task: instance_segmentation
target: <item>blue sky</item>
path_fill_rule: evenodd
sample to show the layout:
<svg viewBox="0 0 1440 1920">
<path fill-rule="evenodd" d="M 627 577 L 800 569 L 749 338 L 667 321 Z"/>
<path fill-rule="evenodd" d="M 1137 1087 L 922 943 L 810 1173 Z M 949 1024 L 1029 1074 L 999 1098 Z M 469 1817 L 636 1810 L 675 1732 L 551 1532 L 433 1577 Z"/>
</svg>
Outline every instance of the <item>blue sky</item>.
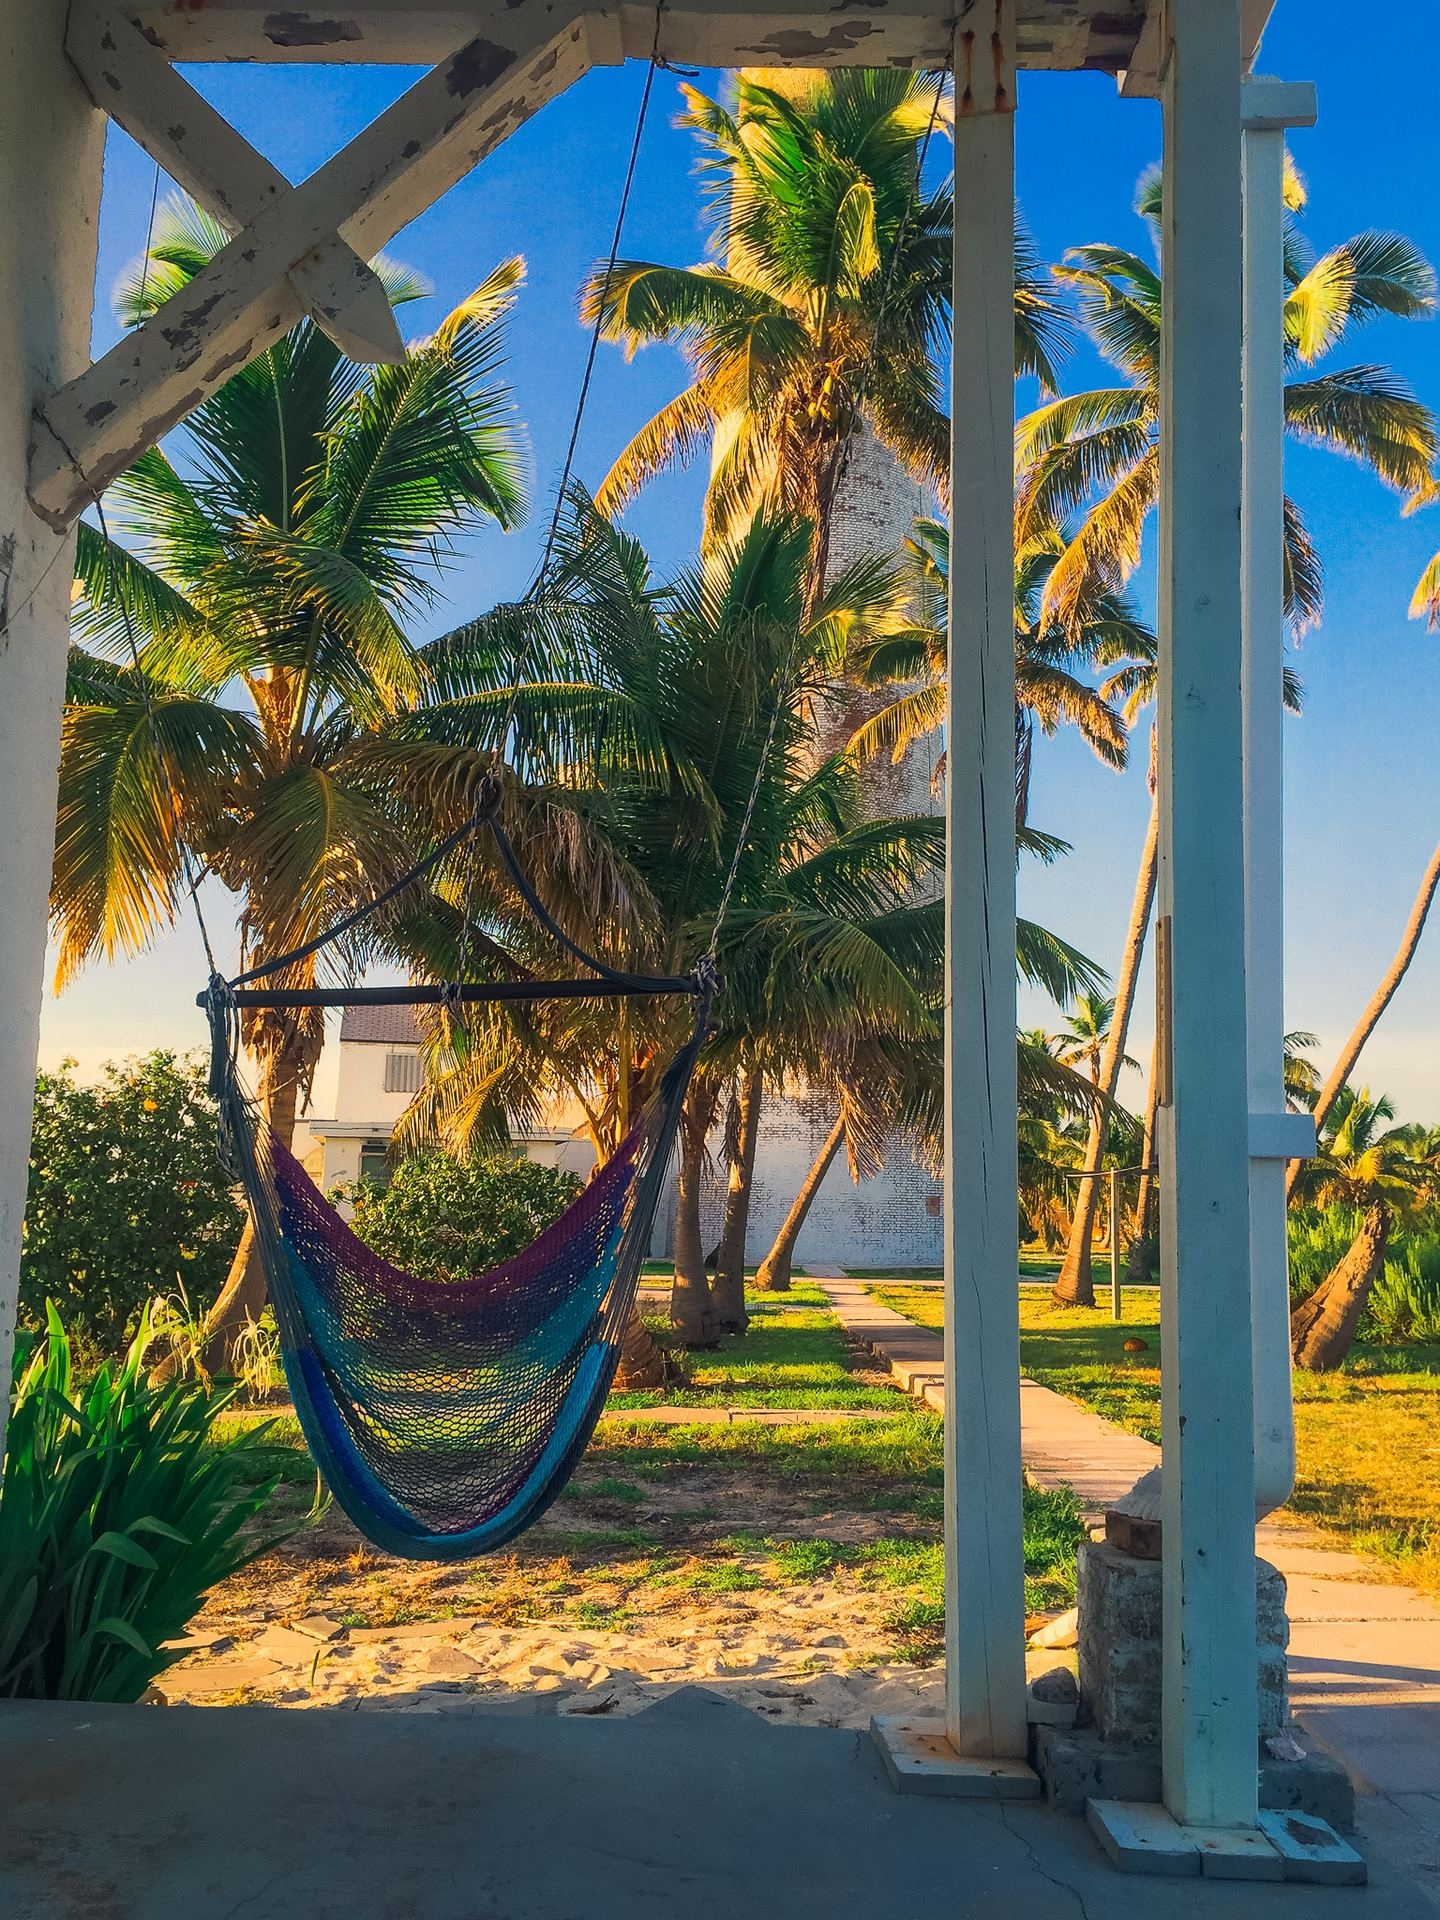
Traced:
<svg viewBox="0 0 1440 1920">
<path fill-rule="evenodd" d="M 1286 479 L 1304 509 L 1326 565 L 1326 614 L 1295 660 L 1307 687 L 1305 716 L 1287 725 L 1287 980 L 1289 1024 L 1316 1030 L 1327 1063 L 1388 961 L 1440 825 L 1436 690 L 1439 640 L 1405 615 L 1419 570 L 1440 544 L 1440 508 L 1402 521 L 1396 500 L 1356 468 L 1313 450 L 1291 448 Z M 569 425 L 587 343 L 576 319 L 576 289 L 587 265 L 607 247 L 644 70 L 597 71 L 548 108 L 393 243 L 389 251 L 430 277 L 436 297 L 401 316 L 407 329 L 425 332 L 503 256 L 522 254 L 529 273 L 512 326 L 508 372 L 533 450 L 535 509 L 518 535 L 480 535 L 448 578 L 441 628 L 523 588 L 532 569 Z M 1440 197 L 1435 194 L 1433 76 L 1440 22 L 1430 0 L 1396 0 L 1384 36 L 1355 35 L 1348 0 L 1279 0 L 1259 65 L 1266 72 L 1318 82 L 1321 122 L 1291 142 L 1312 194 L 1306 229 L 1321 248 L 1367 226 L 1396 227 L 1440 260 Z M 1099 238 L 1144 248 L 1149 239 L 1131 208 L 1136 179 L 1158 155 L 1159 112 L 1151 103 L 1122 101 L 1105 75 L 1024 75 L 1018 133 L 1020 201 L 1046 260 Z M 1050 871 L 1023 874 L 1022 905 L 1110 968 L 1118 956 L 1146 814 L 1143 768 L 1113 776 L 1072 739 L 1040 743 L 1032 801 L 1034 822 L 1070 841 L 1074 853 Z M 228 66 L 191 69 L 188 76 L 292 179 L 306 176 L 410 82 L 410 70 Z M 191 997 L 204 976 L 198 941 L 187 926 L 134 963 L 94 969 L 44 1010 L 42 1060 L 74 1054 L 87 1072 L 104 1059 L 162 1044 L 185 1048 L 202 1039 Z M 659 75 L 624 244 L 627 254 L 678 261 L 696 258 L 701 241 L 691 137 L 673 127 L 679 82 Z M 1435 927 L 1362 1063 L 1362 1077 L 1391 1093 L 1407 1117 L 1440 1119 L 1440 926 Z M 578 475 L 594 484 L 634 429 L 682 384 L 678 357 L 653 348 L 627 366 L 614 349 L 602 349 L 578 456 Z M 142 243 L 153 175 L 151 163 L 112 128 L 101 222 L 96 348 L 114 339 L 108 291 Z M 654 486 L 628 518 L 663 566 L 684 563 L 696 538 L 702 476 L 692 472 Z M 1390 363 L 1440 407 L 1440 326 L 1384 321 L 1362 334 L 1348 359 Z M 1066 387 L 1090 385 L 1101 365 L 1081 348 L 1066 367 Z M 1131 1050 L 1143 1058 L 1150 1025 L 1143 999 Z M 211 917 L 225 927 L 227 901 L 218 896 Z M 1048 1018 L 1040 1004 L 1024 1007 L 1026 1021 Z"/>
</svg>

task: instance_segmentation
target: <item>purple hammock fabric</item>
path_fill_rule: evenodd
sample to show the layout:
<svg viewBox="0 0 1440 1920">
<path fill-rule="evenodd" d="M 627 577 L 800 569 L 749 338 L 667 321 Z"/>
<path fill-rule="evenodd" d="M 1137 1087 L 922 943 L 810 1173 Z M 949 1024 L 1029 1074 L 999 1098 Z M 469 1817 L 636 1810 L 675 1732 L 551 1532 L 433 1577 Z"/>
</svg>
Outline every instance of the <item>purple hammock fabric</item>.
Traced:
<svg viewBox="0 0 1440 1920">
<path fill-rule="evenodd" d="M 699 1022 L 634 1129 L 568 1210 L 526 1250 L 487 1272 L 456 1282 L 435 1282 L 403 1272 L 365 1247 L 240 1094 L 232 1068 L 220 1078 L 224 1146 L 246 1189 L 278 1326 L 286 1377 L 306 1440 L 337 1502 L 372 1543 L 407 1558 L 458 1559 L 497 1549 L 531 1524 L 559 1494 L 590 1438 L 611 1384 L 703 1028 Z"/>
</svg>

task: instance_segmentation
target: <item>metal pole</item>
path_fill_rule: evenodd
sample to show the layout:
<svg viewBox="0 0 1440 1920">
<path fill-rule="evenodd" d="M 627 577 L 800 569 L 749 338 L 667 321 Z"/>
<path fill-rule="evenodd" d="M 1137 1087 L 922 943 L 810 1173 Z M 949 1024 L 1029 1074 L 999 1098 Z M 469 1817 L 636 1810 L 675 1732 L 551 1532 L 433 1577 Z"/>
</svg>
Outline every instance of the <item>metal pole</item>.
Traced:
<svg viewBox="0 0 1440 1920">
<path fill-rule="evenodd" d="M 1112 1168 L 1109 1173 L 1110 1230 L 1111 1292 L 1112 1319 L 1118 1323 L 1122 1317 L 1120 1262 L 1120 1169 Z"/>
</svg>

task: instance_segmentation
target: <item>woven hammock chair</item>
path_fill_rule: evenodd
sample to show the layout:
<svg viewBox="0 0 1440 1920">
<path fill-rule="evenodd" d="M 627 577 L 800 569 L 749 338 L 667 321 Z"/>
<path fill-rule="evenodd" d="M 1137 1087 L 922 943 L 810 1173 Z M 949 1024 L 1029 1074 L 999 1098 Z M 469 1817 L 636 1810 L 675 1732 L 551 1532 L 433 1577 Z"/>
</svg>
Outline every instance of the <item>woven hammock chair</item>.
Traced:
<svg viewBox="0 0 1440 1920">
<path fill-rule="evenodd" d="M 217 978 L 202 997 L 212 1031 L 211 1087 L 219 1105 L 222 1155 L 244 1189 L 276 1319 L 285 1374 L 305 1439 L 337 1502 L 369 1541 L 389 1552 L 411 1558 L 452 1561 L 499 1549 L 533 1523 L 560 1493 L 592 1436 L 614 1375 L 695 1061 L 703 1041 L 714 980 L 705 961 L 688 977 L 623 975 L 583 952 L 557 927 L 526 881 L 491 806 L 474 824 L 488 826 L 525 899 L 546 927 L 593 971 L 590 978 L 402 989 L 256 991 L 245 984 L 294 962 L 294 954 L 228 982 Z M 695 1026 L 632 1130 L 571 1206 L 523 1252 L 484 1273 L 452 1283 L 416 1277 L 386 1262 L 361 1242 L 270 1128 L 239 1084 L 239 1009 L 245 1005 L 398 1004 L 688 993 L 696 1003 Z"/>
</svg>

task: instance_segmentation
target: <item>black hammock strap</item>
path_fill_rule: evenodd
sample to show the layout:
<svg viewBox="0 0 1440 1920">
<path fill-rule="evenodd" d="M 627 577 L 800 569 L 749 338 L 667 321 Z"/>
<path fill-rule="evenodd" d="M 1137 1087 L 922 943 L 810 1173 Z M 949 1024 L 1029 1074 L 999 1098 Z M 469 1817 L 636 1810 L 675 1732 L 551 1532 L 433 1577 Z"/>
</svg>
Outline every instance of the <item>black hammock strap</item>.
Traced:
<svg viewBox="0 0 1440 1920">
<path fill-rule="evenodd" d="M 206 1009 L 223 1000 L 232 1006 L 284 1010 L 310 1007 L 411 1006 L 690 994 L 694 998 L 714 990 L 713 966 L 707 955 L 688 974 L 669 976 L 619 970 L 580 946 L 557 922 L 530 881 L 498 816 L 500 786 L 492 776 L 486 776 L 472 817 L 388 887 L 314 939 L 282 955 L 245 970 L 229 981 L 214 975 L 196 1004 Z M 504 866 L 531 915 L 560 946 L 590 970 L 591 977 L 546 980 L 527 976 L 502 980 L 363 987 L 258 989 L 252 985 L 315 955 L 372 917 L 482 829 L 489 830 Z"/>
</svg>

